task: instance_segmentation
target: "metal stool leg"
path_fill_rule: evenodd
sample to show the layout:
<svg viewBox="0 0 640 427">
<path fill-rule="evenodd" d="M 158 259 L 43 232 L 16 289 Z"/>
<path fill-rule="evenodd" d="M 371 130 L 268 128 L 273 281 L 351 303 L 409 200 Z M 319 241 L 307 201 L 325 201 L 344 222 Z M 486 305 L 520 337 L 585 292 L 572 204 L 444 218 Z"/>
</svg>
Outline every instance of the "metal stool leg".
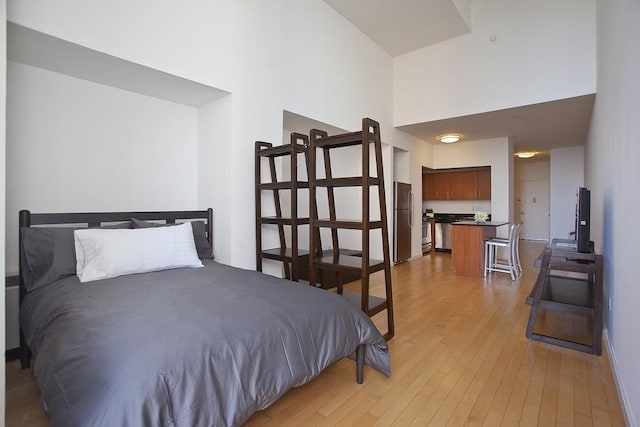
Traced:
<svg viewBox="0 0 640 427">
<path fill-rule="evenodd" d="M 490 247 L 490 244 L 487 242 L 485 242 L 484 247 L 484 259 L 483 272 L 483 276 L 486 277 L 488 273 L 488 259 Z"/>
</svg>

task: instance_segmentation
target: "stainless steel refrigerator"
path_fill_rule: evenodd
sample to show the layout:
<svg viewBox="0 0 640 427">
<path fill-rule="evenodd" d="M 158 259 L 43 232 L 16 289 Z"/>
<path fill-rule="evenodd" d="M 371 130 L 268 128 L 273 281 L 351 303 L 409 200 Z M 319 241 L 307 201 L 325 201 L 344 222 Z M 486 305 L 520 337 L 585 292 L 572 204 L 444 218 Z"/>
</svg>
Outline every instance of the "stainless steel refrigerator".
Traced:
<svg viewBox="0 0 640 427">
<path fill-rule="evenodd" d="M 411 256 L 411 229 L 413 225 L 413 195 L 410 184 L 398 182 L 394 182 L 394 226 L 393 249 L 394 263 L 399 263 L 408 260 Z"/>
</svg>

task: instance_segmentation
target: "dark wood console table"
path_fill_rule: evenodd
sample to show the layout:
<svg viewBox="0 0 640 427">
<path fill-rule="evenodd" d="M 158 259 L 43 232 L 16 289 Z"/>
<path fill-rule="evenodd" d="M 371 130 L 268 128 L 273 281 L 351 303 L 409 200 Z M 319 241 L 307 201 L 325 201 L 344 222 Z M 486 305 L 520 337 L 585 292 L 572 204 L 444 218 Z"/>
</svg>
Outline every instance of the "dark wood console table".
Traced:
<svg viewBox="0 0 640 427">
<path fill-rule="evenodd" d="M 602 256 L 594 253 L 578 253 L 574 241 L 561 239 L 554 239 L 551 245 L 545 249 L 543 254 L 538 277 L 530 294 L 526 299 L 526 303 L 532 305 L 526 332 L 527 337 L 536 340 L 594 354 L 600 355 L 602 351 L 602 321 L 603 283 Z M 591 345 L 577 342 L 567 339 L 534 332 L 537 317 L 541 309 L 556 311 L 577 315 L 585 316 L 591 319 L 591 327 L 592 341 Z"/>
</svg>

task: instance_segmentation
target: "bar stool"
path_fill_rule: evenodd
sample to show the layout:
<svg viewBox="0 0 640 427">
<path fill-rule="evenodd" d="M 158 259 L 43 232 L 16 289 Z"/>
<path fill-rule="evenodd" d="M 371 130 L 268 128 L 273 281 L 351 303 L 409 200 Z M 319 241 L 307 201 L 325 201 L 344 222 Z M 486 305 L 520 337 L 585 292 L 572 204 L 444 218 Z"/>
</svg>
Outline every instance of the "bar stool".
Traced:
<svg viewBox="0 0 640 427">
<path fill-rule="evenodd" d="M 512 259 L 517 270 L 516 276 L 520 276 L 522 273 L 522 268 L 520 260 L 519 251 L 519 244 L 521 227 L 521 223 L 517 223 L 519 224 L 515 224 L 516 228 L 514 239 L 511 245 L 511 251 Z M 496 240 L 508 241 L 508 239 L 502 238 L 493 238 Z"/>
<path fill-rule="evenodd" d="M 522 274 L 522 268 L 520 263 L 519 250 L 519 237 L 521 223 L 510 225 L 509 239 L 499 238 L 495 238 L 485 241 L 484 275 L 486 276 L 489 272 L 494 271 L 509 273 L 513 281 Z M 497 248 L 502 247 L 507 249 L 507 264 L 497 262 Z"/>
</svg>

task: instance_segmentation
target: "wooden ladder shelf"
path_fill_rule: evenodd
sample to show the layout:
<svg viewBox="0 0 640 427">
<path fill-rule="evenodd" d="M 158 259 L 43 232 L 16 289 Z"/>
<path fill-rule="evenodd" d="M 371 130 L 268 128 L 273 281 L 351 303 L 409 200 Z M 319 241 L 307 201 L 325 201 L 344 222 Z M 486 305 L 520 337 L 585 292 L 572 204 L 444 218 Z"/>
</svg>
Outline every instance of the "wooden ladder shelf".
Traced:
<svg viewBox="0 0 640 427">
<path fill-rule="evenodd" d="M 383 173 L 382 152 L 379 123 L 365 117 L 362 121 L 362 131 L 330 136 L 326 132 L 315 129 L 311 130 L 308 154 L 309 175 L 310 221 L 310 232 L 312 261 L 309 270 L 309 281 L 312 286 L 320 285 L 325 288 L 335 286 L 340 294 L 356 302 L 367 315 L 372 316 L 386 309 L 388 331 L 385 335 L 385 339 L 390 339 L 394 334 L 392 291 L 388 231 Z M 331 150 L 357 146 L 361 147 L 362 171 L 361 176 L 347 177 L 334 177 L 331 162 Z M 361 218 L 357 220 L 337 219 L 336 214 L 336 205 L 335 188 L 360 187 L 362 196 L 361 211 Z M 340 229 L 361 230 L 361 249 L 346 249 L 341 246 L 338 233 Z M 385 289 L 385 298 L 370 295 L 370 275 L 379 271 L 384 271 Z M 382 252 L 383 260 L 371 259 L 370 232 L 374 230 L 381 230 Z M 329 218 L 318 218 L 317 188 L 326 188 Z M 377 187 L 379 206 L 380 220 L 371 220 L 370 187 Z M 330 250 L 323 251 L 320 239 L 320 228 L 330 229 L 332 245 Z M 361 290 L 359 294 L 343 290 L 343 283 L 357 278 L 361 280 Z M 316 158 L 317 150 L 321 150 L 324 164 L 324 178 L 318 178 Z M 317 278 L 328 273 L 337 275 L 337 280 L 331 282 Z M 371 176 L 370 159 L 371 149 L 375 158 L 375 176 Z"/>
<path fill-rule="evenodd" d="M 308 151 L 308 138 L 305 134 L 291 133 L 291 143 L 273 147 L 272 143 L 256 141 L 255 146 L 255 178 L 256 240 L 256 265 L 258 271 L 262 271 L 264 258 L 283 262 L 285 277 L 290 280 L 297 281 L 302 277 L 306 277 L 309 251 L 298 247 L 298 227 L 305 224 L 309 224 L 309 217 L 298 217 L 298 190 L 309 188 L 308 181 L 299 181 L 298 176 L 298 156 L 304 157 L 306 170 Z M 263 249 L 262 232 L 265 225 L 277 225 L 280 246 L 273 248 Z M 286 181 L 278 180 L 275 158 L 290 156 L 290 178 Z M 263 216 L 262 209 L 262 191 L 272 191 L 275 208 L 275 216 Z M 290 215 L 284 216 L 279 192 L 284 191 L 290 191 Z M 270 175 L 270 182 L 262 183 L 262 164 L 264 159 L 268 159 Z M 290 227 L 291 231 L 291 245 L 287 246 L 285 231 L 285 226 Z"/>
</svg>

